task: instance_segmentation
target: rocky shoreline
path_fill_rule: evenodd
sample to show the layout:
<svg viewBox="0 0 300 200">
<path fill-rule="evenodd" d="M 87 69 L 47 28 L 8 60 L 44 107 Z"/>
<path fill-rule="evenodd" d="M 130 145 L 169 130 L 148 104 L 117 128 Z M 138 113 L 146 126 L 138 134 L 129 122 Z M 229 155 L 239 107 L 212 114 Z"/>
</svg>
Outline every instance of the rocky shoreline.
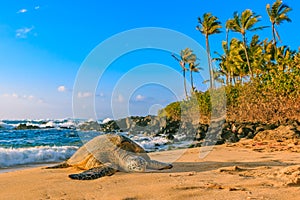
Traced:
<svg viewBox="0 0 300 200">
<path fill-rule="evenodd" d="M 278 142 L 291 139 L 294 140 L 300 140 L 300 122 L 296 120 L 286 120 L 284 124 L 279 122 L 274 124 L 255 122 L 240 122 L 220 120 L 211 121 L 211 124 L 193 124 L 189 122 L 174 121 L 154 116 L 147 116 L 143 117 L 139 116 L 134 116 L 116 120 L 112 120 L 103 124 L 100 124 L 94 121 L 86 122 L 77 127 L 80 131 L 96 131 L 108 133 L 109 132 L 126 132 L 130 135 L 136 135 L 140 134 L 153 137 L 158 136 L 163 137 L 172 142 L 176 140 L 176 136 L 183 135 L 185 140 L 191 140 L 195 141 L 189 146 L 192 147 L 206 146 L 218 144 L 219 145 L 226 143 L 234 143 L 238 142 L 242 139 L 269 140 L 274 140 Z"/>
<path fill-rule="evenodd" d="M 189 147 L 195 147 L 216 145 L 236 143 L 243 139 L 254 139 L 254 141 L 259 141 L 272 140 L 276 142 L 283 142 L 287 140 L 296 140 L 300 142 L 300 121 L 296 120 L 286 120 L 283 122 L 272 123 L 254 122 L 247 122 L 227 121 L 223 119 L 212 120 L 210 124 L 195 124 L 191 122 L 186 122 L 171 120 L 161 117 L 149 115 L 147 116 L 133 116 L 115 120 L 111 120 L 105 123 L 99 123 L 96 121 L 88 121 L 81 123 L 77 126 L 65 127 L 59 127 L 83 131 L 94 131 L 107 133 L 116 132 L 126 132 L 128 135 L 133 136 L 139 135 L 140 136 L 165 138 L 169 143 L 173 143 L 185 141 L 191 141 Z M 27 124 L 21 124 L 14 128 L 16 130 L 41 129 L 38 126 Z M 46 125 L 44 128 L 54 128 Z"/>
</svg>

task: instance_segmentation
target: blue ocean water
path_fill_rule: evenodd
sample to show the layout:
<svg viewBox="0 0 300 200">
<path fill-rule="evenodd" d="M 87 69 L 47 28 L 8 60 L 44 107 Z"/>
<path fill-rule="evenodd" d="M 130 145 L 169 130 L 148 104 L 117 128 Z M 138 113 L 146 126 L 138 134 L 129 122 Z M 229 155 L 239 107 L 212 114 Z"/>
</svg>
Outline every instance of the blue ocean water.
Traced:
<svg viewBox="0 0 300 200">
<path fill-rule="evenodd" d="M 85 122 L 85 120 L 61 119 L 63 120 L 4 120 L 0 121 L 0 170 L 22 166 L 52 163 L 60 162 L 65 160 L 72 156 L 78 148 L 91 139 L 99 135 L 105 133 L 92 131 L 86 132 L 81 131 L 77 128 L 80 124 Z M 126 135 L 138 143 L 148 151 L 160 151 L 168 149 L 173 145 L 173 149 L 178 147 L 183 147 L 189 145 L 184 141 L 180 143 L 172 144 L 165 137 L 153 137 L 147 136 L 140 134 L 142 135 Z M 37 129 L 23 130 L 15 130 L 20 124 L 24 124 L 27 126 L 34 126 L 39 128 Z"/>
<path fill-rule="evenodd" d="M 0 169 L 10 168 L 21 165 L 25 165 L 40 164 L 54 162 L 60 162 L 72 156 L 75 151 L 87 141 L 100 134 L 96 132 L 81 132 L 76 128 L 80 121 L 81 120 L 71 120 L 66 119 L 62 120 L 4 120 L 0 121 Z M 27 126 L 33 126 L 38 127 L 38 129 L 22 130 L 16 130 L 16 127 L 21 124 L 25 124 Z"/>
</svg>

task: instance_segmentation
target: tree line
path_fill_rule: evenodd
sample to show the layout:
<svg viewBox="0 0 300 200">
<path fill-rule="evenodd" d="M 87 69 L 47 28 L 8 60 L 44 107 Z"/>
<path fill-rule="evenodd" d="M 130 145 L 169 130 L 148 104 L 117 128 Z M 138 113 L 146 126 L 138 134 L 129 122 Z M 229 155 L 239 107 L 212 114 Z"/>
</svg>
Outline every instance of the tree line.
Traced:
<svg viewBox="0 0 300 200">
<path fill-rule="evenodd" d="M 186 100 L 182 102 L 176 102 L 171 104 L 164 109 L 165 114 L 172 118 L 179 118 L 183 107 L 197 106 L 201 113 L 209 117 L 211 110 L 211 92 L 218 90 L 217 84 L 225 87 L 227 102 L 227 109 L 229 109 L 229 116 L 236 118 L 247 120 L 251 112 L 253 116 L 253 120 L 257 119 L 274 118 L 284 116 L 290 117 L 292 115 L 287 115 L 287 110 L 295 115 L 300 115 L 300 110 L 297 106 L 300 99 L 300 48 L 297 50 L 292 50 L 288 45 L 278 45 L 282 43 L 278 29 L 281 24 L 285 22 L 290 22 L 289 13 L 292 9 L 280 0 L 276 0 L 272 5 L 267 4 L 266 9 L 269 19 L 269 26 L 257 26 L 262 17 L 248 8 L 240 13 L 234 12 L 233 17 L 227 20 L 223 26 L 217 17 L 210 13 L 204 13 L 202 17 L 198 17 L 198 26 L 195 27 L 205 38 L 209 72 L 210 76 L 209 80 L 210 86 L 208 91 L 201 92 L 196 89 L 194 85 L 193 74 L 200 70 L 197 57 L 191 48 L 187 48 L 180 51 L 179 56 L 172 54 L 172 56 L 179 64 L 182 71 L 184 84 L 184 89 Z M 212 57 L 210 46 L 210 35 L 222 33 L 221 28 L 225 28 L 226 35 L 222 43 L 223 53 L 214 52 L 215 57 Z M 270 34 L 272 39 L 261 39 L 257 32 L 268 27 L 271 29 Z M 192 89 L 190 96 L 187 91 L 186 77 L 187 72 L 189 72 Z M 240 39 L 234 37 L 230 38 L 230 32 L 240 33 Z M 213 68 L 212 62 L 216 62 L 218 68 Z M 249 32 L 254 32 L 252 37 L 248 38 Z M 198 103 L 194 104 L 195 96 Z M 164 113 L 160 110 L 160 114 Z"/>
<path fill-rule="evenodd" d="M 266 4 L 266 11 L 269 17 L 271 26 L 257 26 L 257 23 L 260 22 L 261 16 L 256 14 L 252 10 L 247 9 L 240 13 L 234 12 L 233 17 L 225 22 L 226 38 L 222 43 L 223 53 L 214 52 L 216 57 L 212 59 L 209 37 L 212 35 L 221 33 L 222 25 L 218 18 L 210 13 L 204 13 L 202 17 L 198 17 L 199 24 L 196 28 L 205 38 L 209 72 L 210 72 L 210 88 L 215 88 L 215 81 L 221 82 L 225 85 L 231 85 L 245 81 L 269 72 L 273 70 L 283 70 L 281 71 L 291 70 L 295 66 L 299 65 L 299 52 L 291 50 L 288 46 L 276 46 L 281 39 L 277 27 L 284 22 L 292 22 L 288 15 L 292 9 L 280 0 L 276 0 L 272 5 Z M 180 57 L 173 56 L 180 65 L 185 82 L 186 72 L 190 70 L 190 78 L 193 92 L 195 89 L 193 79 L 193 73 L 201 70 L 196 63 L 197 57 L 189 47 L 180 51 Z M 271 27 L 272 40 L 268 41 L 268 39 L 261 40 L 259 35 L 255 34 L 251 39 L 247 38 L 247 33 L 261 30 L 268 27 Z M 241 34 L 242 40 L 235 38 L 228 39 L 230 32 L 235 32 Z M 218 68 L 214 69 L 212 65 L 213 60 L 217 62 Z M 187 96 L 186 84 L 184 81 L 185 95 Z"/>
</svg>

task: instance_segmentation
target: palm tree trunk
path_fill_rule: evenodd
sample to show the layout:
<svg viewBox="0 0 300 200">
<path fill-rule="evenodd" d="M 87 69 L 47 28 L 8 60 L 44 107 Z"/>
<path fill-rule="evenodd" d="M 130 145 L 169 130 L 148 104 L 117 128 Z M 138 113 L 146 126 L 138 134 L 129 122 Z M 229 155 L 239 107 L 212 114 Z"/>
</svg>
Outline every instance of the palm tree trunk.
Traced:
<svg viewBox="0 0 300 200">
<path fill-rule="evenodd" d="M 228 44 L 229 46 L 229 30 L 230 29 L 226 28 L 226 39 L 227 49 L 229 49 Z"/>
<path fill-rule="evenodd" d="M 192 76 L 193 71 L 190 69 L 190 76 L 191 82 L 192 92 L 194 92 L 193 78 L 193 74 Z"/>
<path fill-rule="evenodd" d="M 208 35 L 206 35 L 206 46 L 208 61 L 209 68 L 210 74 L 210 87 L 211 89 L 214 88 L 214 79 L 213 70 L 211 64 L 210 51 L 209 42 Z"/>
<path fill-rule="evenodd" d="M 229 75 L 228 74 L 224 75 L 226 76 L 226 84 L 228 87 L 229 81 Z"/>
<path fill-rule="evenodd" d="M 276 24 L 272 23 L 272 33 L 274 44 L 275 49 L 276 47 L 276 42 L 275 29 L 275 25 Z"/>
<path fill-rule="evenodd" d="M 243 33 L 243 37 L 244 49 L 246 57 L 247 63 L 249 69 L 250 75 L 251 73 L 251 78 L 253 78 L 253 74 L 249 59 L 249 57 L 247 49 L 247 45 L 245 36 Z"/>
<path fill-rule="evenodd" d="M 186 100 L 188 100 L 188 97 L 186 83 L 186 73 L 185 69 L 183 69 L 183 73 L 184 83 L 184 93 L 185 91 Z"/>
</svg>

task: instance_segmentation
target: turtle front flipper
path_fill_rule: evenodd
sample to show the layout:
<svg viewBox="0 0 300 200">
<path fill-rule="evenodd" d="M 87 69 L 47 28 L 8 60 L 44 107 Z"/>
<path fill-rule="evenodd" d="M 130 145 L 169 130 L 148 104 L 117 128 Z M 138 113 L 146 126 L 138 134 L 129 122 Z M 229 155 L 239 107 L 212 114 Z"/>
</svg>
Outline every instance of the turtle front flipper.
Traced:
<svg viewBox="0 0 300 200">
<path fill-rule="evenodd" d="M 78 174 L 71 174 L 68 176 L 72 179 L 81 180 L 91 180 L 100 178 L 106 176 L 110 176 L 114 174 L 117 170 L 109 163 L 105 164 L 104 164 L 98 167 L 95 167 Z"/>
<path fill-rule="evenodd" d="M 151 160 L 147 161 L 147 168 L 151 169 L 160 170 L 166 169 L 170 169 L 174 166 L 172 164 L 168 163 L 161 162 L 154 160 Z"/>
</svg>

